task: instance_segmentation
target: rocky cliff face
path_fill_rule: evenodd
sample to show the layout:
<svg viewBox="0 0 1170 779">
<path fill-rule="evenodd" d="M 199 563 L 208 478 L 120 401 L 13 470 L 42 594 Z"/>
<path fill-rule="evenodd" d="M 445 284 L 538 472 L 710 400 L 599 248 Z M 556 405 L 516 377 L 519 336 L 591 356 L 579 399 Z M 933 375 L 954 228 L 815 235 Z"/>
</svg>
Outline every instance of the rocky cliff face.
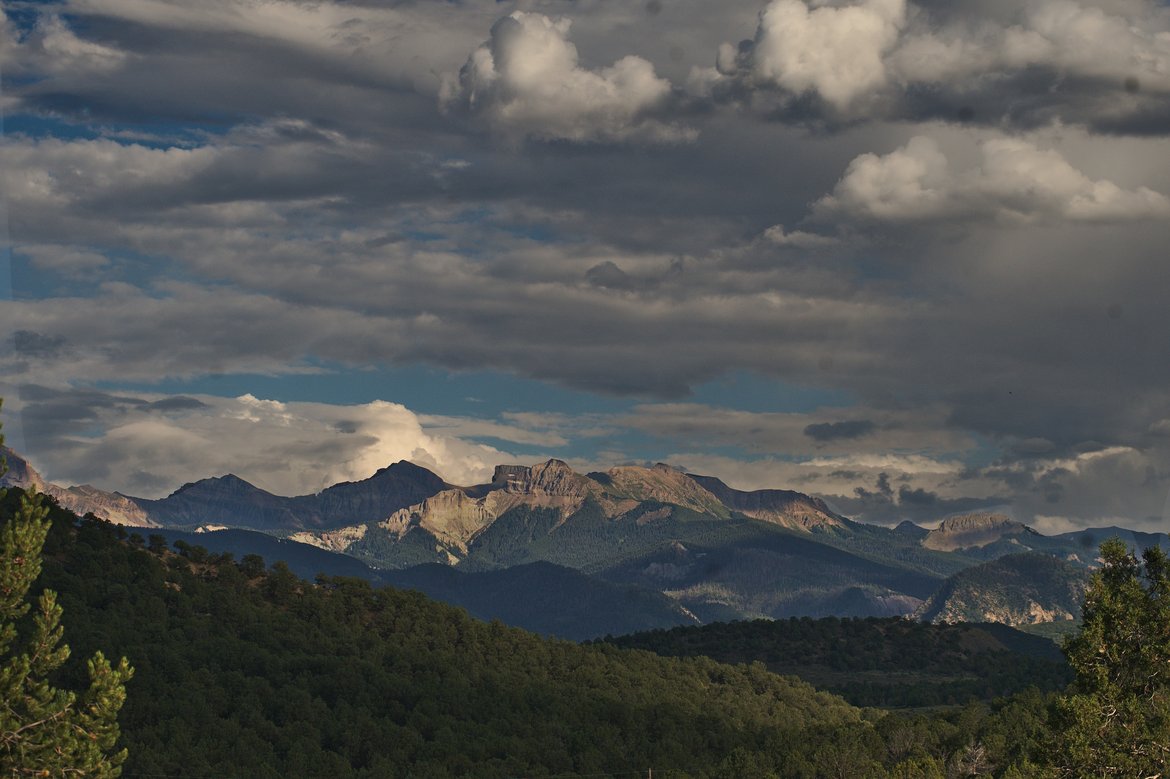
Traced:
<svg viewBox="0 0 1170 779">
<path fill-rule="evenodd" d="M 436 494 L 417 505 L 397 511 L 378 526 L 400 538 L 415 526 L 427 531 L 445 545 L 465 553 L 471 540 L 498 516 L 485 498 L 476 499 L 457 489 L 452 489 Z"/>
<path fill-rule="evenodd" d="M 136 527 L 153 527 L 157 525 L 137 503 L 123 495 L 100 490 L 90 485 L 64 487 L 48 482 L 22 457 L 6 447 L 0 447 L 0 452 L 7 462 L 8 470 L 0 479 L 0 486 L 12 486 L 24 489 L 34 489 L 52 497 L 63 507 L 81 516 L 91 513 L 97 517 L 115 524 Z"/>
<path fill-rule="evenodd" d="M 586 478 L 573 471 L 564 461 L 551 459 L 547 462 L 533 466 L 501 465 L 496 467 L 492 479 L 492 487 L 498 486 L 508 493 L 531 496 L 558 496 L 583 498 L 592 493 L 593 489 Z"/>
<path fill-rule="evenodd" d="M 554 459 L 534 466 L 505 465 L 497 466 L 491 484 L 468 488 L 448 488 L 430 496 L 418 503 L 398 510 L 385 519 L 371 525 L 400 540 L 414 527 L 424 529 L 446 547 L 465 555 L 472 540 L 504 513 L 519 506 L 556 509 L 563 520 L 578 510 L 587 498 L 597 494 L 598 490 L 590 480 L 576 473 L 564 462 Z"/>
<path fill-rule="evenodd" d="M 770 489 L 751 491 L 742 491 L 731 488 L 717 478 L 690 474 L 690 478 L 713 495 L 726 506 L 747 516 L 793 529 L 807 531 L 826 528 L 845 528 L 849 521 L 832 511 L 822 500 L 794 491 Z"/>
<path fill-rule="evenodd" d="M 621 466 L 602 473 L 578 474 L 564 461 L 554 459 L 535 465 L 497 465 L 491 483 L 470 487 L 449 487 L 373 520 L 330 530 L 302 532 L 293 537 L 336 551 L 364 550 L 374 544 L 403 542 L 414 529 L 424 531 L 453 562 L 466 555 L 475 539 L 509 511 L 520 508 L 555 511 L 551 529 L 540 531 L 552 533 L 590 501 L 606 520 L 619 520 L 635 511 L 634 522 L 639 525 L 667 520 L 676 506 L 719 519 L 729 519 L 732 509 L 754 518 L 800 530 L 828 527 L 844 527 L 848 521 L 832 512 L 823 502 L 794 491 L 766 490 L 748 493 L 731 489 L 715 478 L 693 477 L 661 463 L 653 467 Z M 646 503 L 662 505 L 647 511 Z"/>
<path fill-rule="evenodd" d="M 946 518 L 936 529 L 926 534 L 921 543 L 924 547 L 938 551 L 953 551 L 964 548 L 983 547 L 1007 537 L 1034 535 L 1034 531 L 1002 514 L 992 513 L 973 513 Z"/>
</svg>

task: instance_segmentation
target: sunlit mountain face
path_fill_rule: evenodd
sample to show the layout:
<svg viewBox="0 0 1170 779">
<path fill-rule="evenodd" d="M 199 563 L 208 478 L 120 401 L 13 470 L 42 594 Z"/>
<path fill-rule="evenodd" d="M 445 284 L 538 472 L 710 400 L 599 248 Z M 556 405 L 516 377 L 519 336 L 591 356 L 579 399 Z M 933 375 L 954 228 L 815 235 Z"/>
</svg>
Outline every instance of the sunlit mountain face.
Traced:
<svg viewBox="0 0 1170 779">
<path fill-rule="evenodd" d="M 838 517 L 893 526 L 906 519 L 931 527 L 949 515 L 996 514 L 1047 534 L 1116 525 L 1150 533 L 1170 529 L 1170 267 L 1164 259 L 1170 231 L 1170 12 L 1160 2 L 1068 0 L 1004 3 L 742 1 L 291 3 L 68 0 L 51 4 L 2 4 L 0 184 L 7 215 L 0 223 L 0 385 L 8 443 L 51 483 L 160 500 L 186 483 L 230 473 L 275 496 L 307 496 L 406 459 L 454 486 L 490 483 L 495 465 L 563 460 L 579 474 L 661 462 L 739 490 L 798 490 Z"/>
</svg>

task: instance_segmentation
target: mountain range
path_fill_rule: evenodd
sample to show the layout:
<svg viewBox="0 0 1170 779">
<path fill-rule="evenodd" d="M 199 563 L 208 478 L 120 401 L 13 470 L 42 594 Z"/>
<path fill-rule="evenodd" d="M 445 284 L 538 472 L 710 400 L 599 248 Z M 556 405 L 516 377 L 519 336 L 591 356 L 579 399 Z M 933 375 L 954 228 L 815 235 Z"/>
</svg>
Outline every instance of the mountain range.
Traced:
<svg viewBox="0 0 1170 779">
<path fill-rule="evenodd" d="M 231 551 L 301 558 L 300 545 L 315 547 L 319 569 L 419 589 L 483 615 L 574 639 L 627 629 L 760 617 L 912 615 L 934 621 L 978 620 L 1021 624 L 1079 617 L 1078 602 L 1101 540 L 1114 535 L 1135 546 L 1170 545 L 1166 536 L 1105 527 L 1048 537 L 1002 514 L 984 512 L 944 518 L 932 531 L 906 522 L 893 529 L 852 521 L 818 498 L 785 489 L 740 491 L 713 477 L 686 473 L 667 465 L 614 467 L 602 472 L 578 473 L 559 459 L 533 465 L 499 465 L 488 484 L 454 486 L 423 467 L 407 462 L 393 463 L 364 480 L 337 484 L 312 495 L 276 496 L 232 475 L 193 481 L 163 499 L 145 499 L 83 487 L 62 487 L 48 483 L 18 454 L 5 450 L 10 469 L 0 482 L 45 491 L 66 508 L 123 525 L 190 533 L 211 550 L 231 532 Z M 569 601 L 583 605 L 575 613 L 581 629 L 555 617 Z M 551 592 L 576 594 L 571 598 L 530 597 Z M 276 552 L 265 538 L 284 539 Z M 1031 562 L 1009 565 L 1021 553 Z"/>
</svg>

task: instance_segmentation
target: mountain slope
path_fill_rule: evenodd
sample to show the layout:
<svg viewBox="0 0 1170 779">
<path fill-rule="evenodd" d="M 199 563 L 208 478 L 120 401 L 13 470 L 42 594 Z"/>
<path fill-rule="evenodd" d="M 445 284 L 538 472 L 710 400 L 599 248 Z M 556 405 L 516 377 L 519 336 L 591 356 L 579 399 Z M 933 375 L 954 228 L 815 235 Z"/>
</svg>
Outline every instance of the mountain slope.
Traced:
<svg viewBox="0 0 1170 779">
<path fill-rule="evenodd" d="M 1050 692 L 1067 686 L 1072 674 L 1059 648 L 1051 640 L 1029 635 L 1000 624 L 929 624 L 897 618 L 760 620 L 673 628 L 606 639 L 619 647 L 644 649 L 666 656 L 704 656 L 731 663 L 760 662 L 774 672 L 794 675 L 843 696 L 856 706 L 915 707 L 962 703 L 1016 693 L 1033 686 Z"/>
<path fill-rule="evenodd" d="M 1004 556 L 997 559 L 962 571 L 949 578 L 914 614 L 915 618 L 933 622 L 996 622 L 1015 625 L 1078 619 L 1088 577 L 1088 570 L 1047 554 L 1029 552 Z"/>
<path fill-rule="evenodd" d="M 153 532 L 173 544 L 177 541 L 204 548 L 213 554 L 231 553 L 237 560 L 254 553 L 268 562 L 284 561 L 295 575 L 311 580 L 320 575 L 360 578 L 376 586 L 391 585 L 401 589 L 415 589 L 438 601 L 467 609 L 473 616 L 486 620 L 498 619 L 506 624 L 547 635 L 577 640 L 693 623 L 697 620 L 674 601 L 661 593 L 628 585 L 619 585 L 564 567 L 546 563 L 533 563 L 496 571 L 467 572 L 439 564 L 420 565 L 400 570 L 375 570 L 353 557 L 255 531 L 225 530 L 197 533 L 160 529 Z"/>
<path fill-rule="evenodd" d="M 704 621 L 745 618 L 803 616 L 885 616 L 909 614 L 941 583 L 941 577 L 857 555 L 851 551 L 824 544 L 809 535 L 786 531 L 769 524 L 750 520 L 728 529 L 739 531 L 668 543 L 649 553 L 617 564 L 601 572 L 609 580 L 663 590 Z"/>
<path fill-rule="evenodd" d="M 755 519 L 772 522 L 781 526 L 798 530 L 807 530 L 845 527 L 850 524 L 848 520 L 832 511 L 823 501 L 795 491 L 768 489 L 747 492 L 733 489 L 717 478 L 692 474 L 688 477 L 711 493 L 727 507 Z"/>
<path fill-rule="evenodd" d="M 279 568 L 255 577 L 225 557 L 201 562 L 169 554 L 163 558 L 118 541 L 115 528 L 99 523 L 81 523 L 56 510 L 40 584 L 59 591 L 73 658 L 66 675 L 84 677 L 83 659 L 99 648 L 112 657 L 127 656 L 137 669 L 121 719 L 129 776 L 484 776 L 612 773 L 619 766 L 685 767 L 692 775 L 714 775 L 733 752 L 811 772 L 820 742 L 874 733 L 858 710 L 799 681 L 769 674 L 761 668 L 726 666 L 704 659 L 678 660 L 545 639 L 497 624 L 485 624 L 415 593 L 371 588 L 352 579 L 334 579 L 313 587 Z M 17 496 L 12 494 L 0 515 L 7 515 Z"/>
<path fill-rule="evenodd" d="M 404 569 L 431 562 L 457 566 L 465 571 L 484 571 L 544 561 L 600 576 L 614 583 L 666 594 L 704 620 L 797 614 L 889 615 L 910 613 L 954 570 L 972 562 L 942 562 L 940 553 L 920 548 L 914 539 L 887 529 L 857 525 L 829 511 L 822 502 L 795 492 L 774 490 L 741 493 L 710 477 L 693 477 L 662 464 L 649 468 L 625 466 L 582 476 L 559 460 L 529 466 L 498 466 L 490 483 L 467 488 L 448 488 L 378 521 L 329 530 L 305 530 L 291 534 L 292 539 L 356 557 L 379 569 Z M 707 560 L 681 568 L 671 557 L 681 547 Z"/>
<path fill-rule="evenodd" d="M 697 619 L 671 599 L 657 592 L 609 583 L 574 570 L 543 562 L 536 562 L 494 571 L 468 573 L 439 564 L 419 566 L 404 570 L 383 572 L 379 580 L 400 589 L 414 589 L 440 601 L 465 608 L 474 617 L 486 620 L 494 619 L 538 633 L 576 640 L 696 623 Z"/>
</svg>

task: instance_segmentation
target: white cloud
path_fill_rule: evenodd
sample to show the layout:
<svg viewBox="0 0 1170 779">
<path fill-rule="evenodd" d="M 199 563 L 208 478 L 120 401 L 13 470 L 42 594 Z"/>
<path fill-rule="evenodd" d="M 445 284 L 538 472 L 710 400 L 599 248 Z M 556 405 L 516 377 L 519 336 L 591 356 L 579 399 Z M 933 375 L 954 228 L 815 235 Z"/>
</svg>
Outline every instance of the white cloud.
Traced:
<svg viewBox="0 0 1170 779">
<path fill-rule="evenodd" d="M 954 212 L 948 161 L 933 140 L 924 136 L 916 136 L 901 148 L 882 156 L 871 153 L 861 155 L 852 161 L 832 194 L 818 201 L 816 208 L 823 211 L 842 212 L 853 217 L 880 220 L 923 220 L 941 217 Z"/>
<path fill-rule="evenodd" d="M 944 219 L 992 219 L 1021 223 L 1041 221 L 1119 222 L 1170 218 L 1170 197 L 1144 187 L 1127 190 L 1105 179 L 1094 180 L 1077 170 L 1058 151 L 1040 148 L 1024 139 L 999 137 L 982 142 L 980 165 L 970 170 L 956 172 L 933 138 L 917 135 L 904 146 L 882 156 L 867 152 L 853 160 L 831 195 L 822 198 L 814 207 L 824 213 L 839 213 L 856 219 L 898 222 L 919 222 Z"/>
<path fill-rule="evenodd" d="M 760 15 L 754 39 L 737 47 L 726 42 L 718 50 L 716 69 L 693 70 L 690 85 L 698 94 L 752 95 L 751 101 L 774 111 L 776 103 L 757 99 L 769 91 L 793 98 L 813 94 L 824 103 L 819 109 L 836 119 L 929 114 L 951 118 L 969 99 L 980 105 L 981 121 L 995 121 L 1006 115 L 1018 119 L 1034 111 L 1030 124 L 1045 124 L 1057 115 L 1069 121 L 1125 123 L 1147 111 L 1159 112 L 1158 99 L 1170 90 L 1170 14 L 1161 4 L 1144 0 L 1122 3 L 1045 0 L 1019 4 L 962 4 L 919 6 L 900 0 L 773 0 Z M 799 108 L 799 119 L 807 119 L 819 111 Z M 1030 74 L 1031 85 L 1020 81 Z"/>
<path fill-rule="evenodd" d="M 95 74 L 106 73 L 119 67 L 128 55 L 116 48 L 78 37 L 57 12 L 43 12 L 28 33 L 20 35 L 4 11 L 0 10 L 0 65 L 18 72 L 34 72 L 40 74 L 65 74 L 80 70 Z"/>
<path fill-rule="evenodd" d="M 109 265 L 109 260 L 104 254 L 82 247 L 46 244 L 20 246 L 12 251 L 29 259 L 33 266 L 41 270 L 53 271 L 72 278 L 83 278 Z"/>
<path fill-rule="evenodd" d="M 492 28 L 490 39 L 471 53 L 457 80 L 446 81 L 441 98 L 446 107 L 458 106 L 483 119 L 497 131 L 514 136 L 583 141 L 638 139 L 656 141 L 680 141 L 694 138 L 692 130 L 659 121 L 650 115 L 665 105 L 671 93 L 670 82 L 657 76 L 650 61 L 634 56 L 623 57 L 610 66 L 593 71 L 579 66 L 577 49 L 568 39 L 570 20 L 553 20 L 543 14 L 516 12 L 499 20 Z"/>
<path fill-rule="evenodd" d="M 1013 23 L 988 21 L 978 26 L 954 24 L 931 32 L 920 31 L 907 35 L 889 58 L 889 66 L 901 83 L 933 83 L 999 75 L 1038 65 L 1058 69 L 1066 75 L 1108 79 L 1119 87 L 1126 78 L 1138 78 L 1140 86 L 1163 91 L 1170 89 L 1170 38 L 1165 11 L 1152 2 L 1129 3 L 1121 15 L 1097 4 L 1060 0 L 1041 0 L 1021 5 L 1022 18 Z"/>
<path fill-rule="evenodd" d="M 495 465 L 511 457 L 501 450 L 461 438 L 455 432 L 477 434 L 483 431 L 455 431 L 450 423 L 439 426 L 425 424 L 419 416 L 401 404 L 379 401 L 349 406 L 312 402 L 280 402 L 247 394 L 234 398 L 200 395 L 186 397 L 199 403 L 164 412 L 143 404 L 91 409 L 100 417 L 96 436 L 72 436 L 37 443 L 37 461 L 44 464 L 47 478 L 68 484 L 82 482 L 143 497 L 161 497 L 187 481 L 231 472 L 266 490 L 287 496 L 311 493 L 341 481 L 363 479 L 395 461 L 408 460 L 429 468 L 451 483 L 474 484 L 488 480 Z M 119 398 L 154 402 L 165 398 L 154 394 L 120 393 Z"/>
<path fill-rule="evenodd" d="M 906 17 L 906 0 L 865 0 L 849 6 L 818 5 L 810 8 L 803 0 L 773 0 L 761 14 L 753 45 L 745 55 L 727 43 L 719 51 L 718 70 L 725 75 L 734 75 L 743 70 L 753 83 L 776 86 L 795 94 L 816 92 L 838 111 L 847 111 L 860 99 L 886 86 L 887 78 L 884 57 L 896 42 Z"/>
<path fill-rule="evenodd" d="M 829 496 L 852 496 L 856 488 L 871 484 L 883 473 L 898 487 L 931 491 L 945 497 L 984 496 L 994 494 L 988 484 L 964 484 L 962 491 L 956 489 L 955 478 L 963 469 L 962 462 L 921 455 L 864 455 L 855 457 L 847 455 L 797 460 L 785 460 L 771 457 L 752 460 L 746 460 L 718 455 L 691 452 L 671 454 L 666 461 L 685 468 L 688 472 L 716 476 L 737 489 L 748 490 L 781 488 Z"/>
</svg>

